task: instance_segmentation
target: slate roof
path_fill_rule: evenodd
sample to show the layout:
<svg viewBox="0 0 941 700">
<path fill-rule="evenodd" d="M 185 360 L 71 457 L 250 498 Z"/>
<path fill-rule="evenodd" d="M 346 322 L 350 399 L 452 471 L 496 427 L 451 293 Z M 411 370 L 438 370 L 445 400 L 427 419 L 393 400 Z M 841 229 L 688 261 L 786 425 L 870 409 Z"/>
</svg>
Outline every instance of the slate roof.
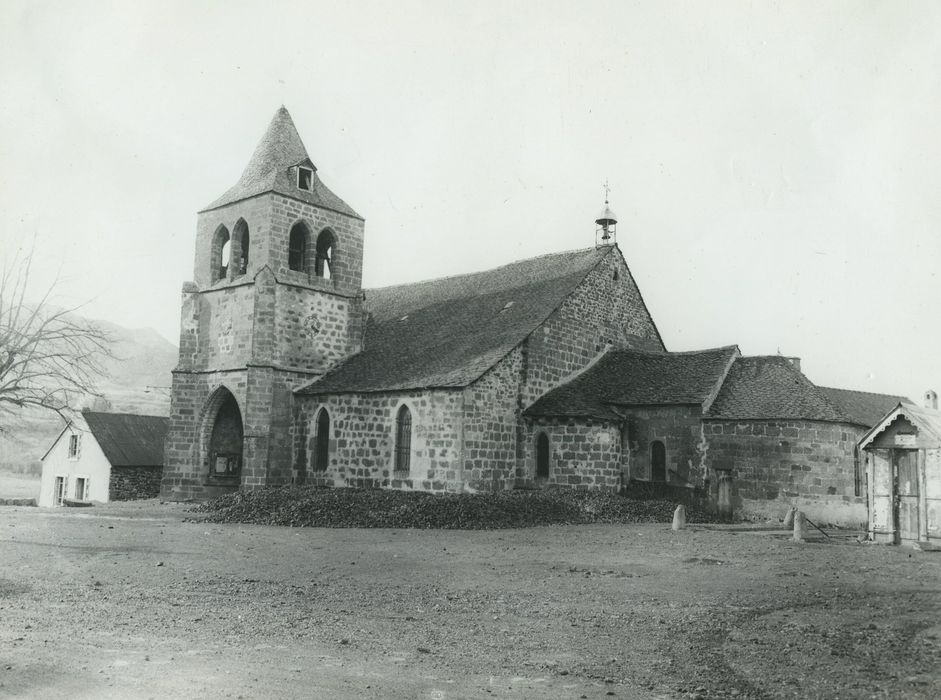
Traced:
<svg viewBox="0 0 941 700">
<path fill-rule="evenodd" d="M 805 377 L 801 372 L 788 358 L 779 356 L 740 357 L 734 362 L 720 391 L 707 414 L 709 418 L 752 420 L 773 419 L 796 419 L 838 422 L 855 422 L 828 398 L 827 394 Z"/>
<path fill-rule="evenodd" d="M 114 413 L 108 413 L 85 411 L 82 416 L 106 457 L 113 467 L 136 466 L 163 466 L 164 443 L 168 430 L 169 419 L 165 417 Z"/>
<path fill-rule="evenodd" d="M 525 411 L 526 415 L 615 419 L 620 417 L 613 406 L 666 405 L 703 405 L 712 395 L 739 349 L 735 345 L 701 351 L 673 353 L 641 351 L 626 349 L 611 350 L 591 366 L 570 381 L 546 393 Z"/>
<path fill-rule="evenodd" d="M 868 427 L 874 426 L 890 411 L 900 404 L 910 404 L 911 402 L 905 397 L 827 387 L 818 387 L 829 399 L 851 422 Z"/>
<path fill-rule="evenodd" d="M 287 109 L 283 105 L 274 116 L 238 182 L 224 194 L 201 211 L 208 211 L 237 201 L 268 192 L 274 192 L 349 216 L 362 219 L 354 210 L 325 186 L 320 179 Z M 314 171 L 312 179 L 312 192 L 298 189 L 295 177 L 291 177 L 290 168 L 301 163 L 309 165 Z"/>
<path fill-rule="evenodd" d="M 439 387 L 463 387 L 477 379 L 520 343 L 566 299 L 598 263 L 615 248 L 586 249 L 542 256 L 513 263 L 488 271 L 366 291 L 366 304 L 368 311 L 363 350 L 297 393 L 304 394 L 372 392 Z M 637 346 L 662 348 L 661 341 L 637 338 Z"/>
</svg>

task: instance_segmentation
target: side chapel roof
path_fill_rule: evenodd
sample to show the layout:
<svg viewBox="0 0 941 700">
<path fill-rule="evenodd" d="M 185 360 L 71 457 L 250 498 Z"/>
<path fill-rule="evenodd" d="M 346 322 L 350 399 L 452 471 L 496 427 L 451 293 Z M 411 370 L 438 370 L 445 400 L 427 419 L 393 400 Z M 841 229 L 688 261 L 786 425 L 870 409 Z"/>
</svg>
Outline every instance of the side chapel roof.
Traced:
<svg viewBox="0 0 941 700">
<path fill-rule="evenodd" d="M 83 411 L 82 417 L 111 465 L 116 467 L 133 466 L 163 466 L 164 443 L 168 430 L 169 419 L 165 417 L 144 415 Z"/>
<path fill-rule="evenodd" d="M 273 192 L 362 220 L 354 210 L 325 186 L 320 179 L 287 109 L 283 105 L 276 113 L 237 183 L 224 194 L 205 207 L 202 211 L 208 211 L 237 201 L 268 192 Z M 304 164 L 313 170 L 311 192 L 299 189 L 290 169 L 299 164 Z"/>
<path fill-rule="evenodd" d="M 298 392 L 303 395 L 336 393 L 393 391 L 406 389 L 460 387 L 468 385 L 492 367 L 548 318 L 588 275 L 615 247 L 586 249 L 547 255 L 516 262 L 488 271 L 366 291 L 367 317 L 363 350 Z M 637 339 L 638 347 L 663 347 L 658 339 Z"/>
<path fill-rule="evenodd" d="M 901 397 L 838 389 L 819 387 L 812 383 L 788 358 L 779 356 L 741 357 L 735 361 L 723 386 L 707 415 L 708 418 L 749 420 L 786 419 L 837 422 L 871 427 L 890 409 L 901 401 L 907 403 L 907 399 Z"/>
<path fill-rule="evenodd" d="M 846 422 L 847 416 L 830 401 L 824 392 L 812 383 L 789 358 L 778 356 L 755 356 L 737 358 L 706 417 L 712 418 L 733 419 L 797 419 Z"/>
<path fill-rule="evenodd" d="M 626 349 L 612 350 L 570 381 L 546 393 L 524 412 L 528 415 L 564 417 L 574 416 L 616 420 L 620 417 L 615 406 L 668 405 L 704 405 L 714 393 L 732 361 L 739 353 L 735 345 L 693 352 L 654 352 Z"/>
</svg>

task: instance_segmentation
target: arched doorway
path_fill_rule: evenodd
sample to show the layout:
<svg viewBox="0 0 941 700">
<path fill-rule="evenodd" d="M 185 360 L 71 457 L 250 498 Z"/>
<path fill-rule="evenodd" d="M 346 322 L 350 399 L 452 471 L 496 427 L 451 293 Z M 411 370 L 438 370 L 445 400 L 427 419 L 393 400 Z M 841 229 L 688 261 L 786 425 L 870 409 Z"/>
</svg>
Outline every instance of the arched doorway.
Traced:
<svg viewBox="0 0 941 700">
<path fill-rule="evenodd" d="M 536 480 L 545 480 L 549 478 L 550 448 L 548 436 L 544 432 L 540 432 L 537 436 L 536 441 Z"/>
<path fill-rule="evenodd" d="M 658 440 L 651 443 L 651 481 L 666 481 L 666 457 L 664 443 Z"/>
<path fill-rule="evenodd" d="M 238 483 L 240 479 L 243 453 L 243 426 L 241 413 L 235 398 L 227 389 L 222 388 L 213 396 L 208 413 L 211 421 L 208 448 L 209 477 L 217 481 Z"/>
</svg>

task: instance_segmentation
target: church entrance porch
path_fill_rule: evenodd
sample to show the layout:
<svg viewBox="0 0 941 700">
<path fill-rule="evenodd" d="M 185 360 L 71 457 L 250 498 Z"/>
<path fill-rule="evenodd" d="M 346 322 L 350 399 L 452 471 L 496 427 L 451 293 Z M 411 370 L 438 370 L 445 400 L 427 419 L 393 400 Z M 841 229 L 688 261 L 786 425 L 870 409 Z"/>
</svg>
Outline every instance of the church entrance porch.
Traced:
<svg viewBox="0 0 941 700">
<path fill-rule="evenodd" d="M 206 410 L 206 423 L 204 433 L 208 438 L 204 463 L 208 466 L 208 479 L 210 484 L 239 486 L 242 469 L 244 432 L 241 412 L 234 396 L 222 386 L 211 398 Z"/>
</svg>

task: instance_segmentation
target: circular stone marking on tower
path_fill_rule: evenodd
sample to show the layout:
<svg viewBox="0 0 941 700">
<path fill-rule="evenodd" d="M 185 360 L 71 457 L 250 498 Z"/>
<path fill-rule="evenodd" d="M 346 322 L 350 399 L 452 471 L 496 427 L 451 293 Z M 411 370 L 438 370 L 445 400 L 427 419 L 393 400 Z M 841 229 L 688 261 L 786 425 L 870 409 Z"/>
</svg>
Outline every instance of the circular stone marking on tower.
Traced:
<svg viewBox="0 0 941 700">
<path fill-rule="evenodd" d="M 314 337 L 321 331 L 322 325 L 316 314 L 312 313 L 303 320 L 303 328 L 308 337 Z"/>
</svg>

